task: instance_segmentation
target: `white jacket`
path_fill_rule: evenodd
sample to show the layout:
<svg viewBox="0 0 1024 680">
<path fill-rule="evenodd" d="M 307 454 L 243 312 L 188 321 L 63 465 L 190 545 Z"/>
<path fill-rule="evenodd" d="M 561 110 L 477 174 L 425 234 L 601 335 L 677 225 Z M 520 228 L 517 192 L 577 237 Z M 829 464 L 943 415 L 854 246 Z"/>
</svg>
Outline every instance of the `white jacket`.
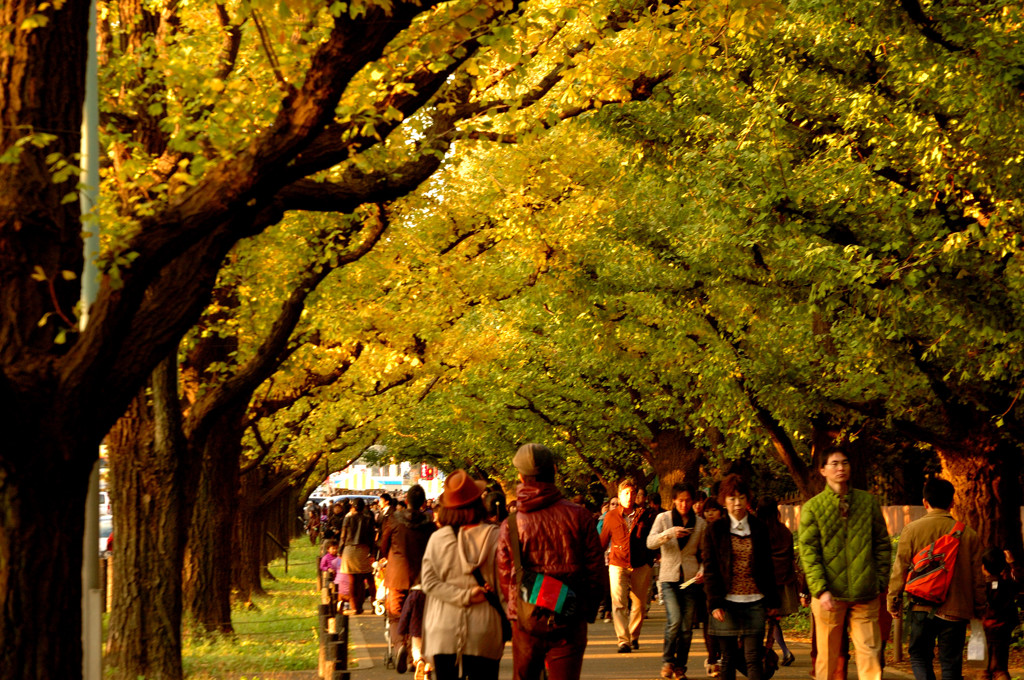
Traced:
<svg viewBox="0 0 1024 680">
<path fill-rule="evenodd" d="M 661 563 L 659 577 L 659 582 L 682 582 L 693 578 L 700 569 L 702 565 L 698 555 L 706 528 L 706 522 L 698 515 L 692 534 L 681 552 L 676 539 L 671 510 L 659 514 L 656 518 L 647 539 L 647 547 L 651 550 L 661 548 Z"/>
<path fill-rule="evenodd" d="M 433 533 L 427 545 L 422 567 L 422 588 L 427 597 L 424 611 L 423 632 L 424 656 L 432 660 L 435 654 L 451 654 L 479 656 L 491 659 L 500 659 L 504 650 L 499 613 L 486 601 L 475 604 L 469 604 L 471 590 L 478 585 L 472 573 L 475 567 L 479 567 L 485 582 L 493 586 L 495 592 L 500 593 L 496 561 L 496 556 L 499 528 L 495 525 L 483 523 L 474 526 L 460 528 L 457 539 L 452 527 L 442 527 Z"/>
</svg>

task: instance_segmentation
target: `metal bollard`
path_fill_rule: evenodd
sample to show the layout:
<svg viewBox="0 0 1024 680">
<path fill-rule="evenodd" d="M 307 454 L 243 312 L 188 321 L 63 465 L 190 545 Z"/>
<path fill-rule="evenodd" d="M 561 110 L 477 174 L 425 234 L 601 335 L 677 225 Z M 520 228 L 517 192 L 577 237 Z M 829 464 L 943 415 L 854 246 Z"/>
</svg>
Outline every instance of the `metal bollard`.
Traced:
<svg viewBox="0 0 1024 680">
<path fill-rule="evenodd" d="M 335 644 L 333 645 L 334 651 L 333 675 L 330 676 L 331 680 L 350 680 L 350 675 L 348 667 L 349 619 L 350 618 L 339 610 L 335 618 L 335 633 L 333 637 Z"/>
</svg>

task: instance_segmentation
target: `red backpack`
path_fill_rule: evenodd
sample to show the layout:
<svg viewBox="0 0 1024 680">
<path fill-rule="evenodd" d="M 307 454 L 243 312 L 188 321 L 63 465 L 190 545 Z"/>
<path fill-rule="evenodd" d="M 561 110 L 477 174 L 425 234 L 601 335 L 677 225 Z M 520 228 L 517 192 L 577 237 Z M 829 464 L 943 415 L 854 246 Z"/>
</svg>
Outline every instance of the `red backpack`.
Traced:
<svg viewBox="0 0 1024 680">
<path fill-rule="evenodd" d="M 960 538 L 965 528 L 964 523 L 957 521 L 950 532 L 942 536 L 915 554 L 912 560 L 906 583 L 905 592 L 912 598 L 920 603 L 935 605 L 940 605 L 945 602 L 951 582 L 960 543 Z"/>
</svg>

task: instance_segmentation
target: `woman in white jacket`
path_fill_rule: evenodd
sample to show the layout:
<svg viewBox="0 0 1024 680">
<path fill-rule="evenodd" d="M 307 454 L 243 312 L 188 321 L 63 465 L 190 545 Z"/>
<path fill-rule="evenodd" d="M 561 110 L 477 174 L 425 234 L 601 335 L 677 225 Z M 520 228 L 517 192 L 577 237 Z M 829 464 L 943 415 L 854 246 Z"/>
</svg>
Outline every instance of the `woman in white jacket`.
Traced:
<svg viewBox="0 0 1024 680">
<path fill-rule="evenodd" d="M 482 500 L 484 483 L 475 481 L 462 469 L 447 477 L 436 518 L 440 528 L 431 536 L 424 555 L 421 578 L 426 600 L 423 625 L 424 656 L 432 660 L 437 680 L 496 680 L 504 647 L 499 612 L 486 600 L 485 591 L 500 592 L 495 558 L 499 531 L 497 526 L 485 522 L 486 512 Z M 474 572 L 481 576 L 486 584 L 480 586 Z"/>
<path fill-rule="evenodd" d="M 672 510 L 657 515 L 646 542 L 649 549 L 661 549 L 661 564 L 659 582 L 666 612 L 666 620 L 661 677 L 668 679 L 685 679 L 695 613 L 703 603 L 703 569 L 700 552 L 706 524 L 693 510 L 693 502 L 696 494 L 692 484 L 678 483 L 672 486 Z"/>
</svg>

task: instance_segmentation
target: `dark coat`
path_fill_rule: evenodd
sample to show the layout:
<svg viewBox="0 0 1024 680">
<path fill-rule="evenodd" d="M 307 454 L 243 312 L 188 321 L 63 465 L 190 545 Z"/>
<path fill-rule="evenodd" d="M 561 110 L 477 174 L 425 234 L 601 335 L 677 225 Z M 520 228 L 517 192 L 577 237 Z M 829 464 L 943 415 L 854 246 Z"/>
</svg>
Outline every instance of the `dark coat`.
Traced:
<svg viewBox="0 0 1024 680">
<path fill-rule="evenodd" d="M 704 543 L 702 549 L 704 560 L 704 585 L 707 598 L 709 611 L 724 608 L 725 598 L 730 591 L 732 578 L 732 555 L 731 522 L 727 514 L 709 526 L 704 535 Z M 754 581 L 764 598 L 764 603 L 767 608 L 779 608 L 780 600 L 775 580 L 771 545 L 768 531 L 765 525 L 752 515 L 748 515 L 753 552 L 752 563 Z"/>
<path fill-rule="evenodd" d="M 391 515 L 384 524 L 381 535 L 380 554 L 387 557 L 387 566 L 385 570 L 385 584 L 389 589 L 406 590 L 419 583 L 423 557 L 428 541 L 436 526 L 423 512 L 404 509 Z"/>
<path fill-rule="evenodd" d="M 607 573 L 593 515 L 583 507 L 564 499 L 554 484 L 538 482 L 520 485 L 517 491 L 517 511 L 516 518 L 523 570 L 549 575 L 562 581 L 576 593 L 580 615 L 590 621 L 594 620 L 598 606 L 607 587 Z M 500 582 L 507 604 L 507 613 L 510 619 L 516 619 L 516 583 L 508 520 L 501 524 L 498 546 L 497 561 Z"/>
<path fill-rule="evenodd" d="M 373 517 L 363 513 L 350 513 L 343 520 L 339 543 L 343 547 L 349 545 L 366 545 L 372 554 L 375 544 L 375 525 Z"/>
<path fill-rule="evenodd" d="M 322 529 L 324 540 L 331 539 L 340 540 L 346 513 L 336 513 L 332 511 L 329 515 L 326 523 L 322 523 Z"/>
</svg>

